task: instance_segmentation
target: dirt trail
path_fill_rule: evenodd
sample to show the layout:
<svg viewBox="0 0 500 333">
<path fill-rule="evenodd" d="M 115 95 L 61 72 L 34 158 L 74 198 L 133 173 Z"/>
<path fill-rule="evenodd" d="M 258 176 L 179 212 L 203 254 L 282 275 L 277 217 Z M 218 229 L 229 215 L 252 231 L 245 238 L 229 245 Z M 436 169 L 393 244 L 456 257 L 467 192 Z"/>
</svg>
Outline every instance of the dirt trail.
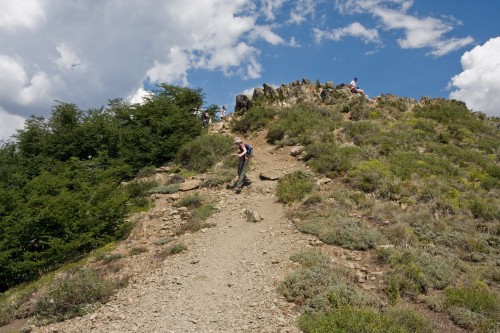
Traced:
<svg viewBox="0 0 500 333">
<path fill-rule="evenodd" d="M 193 234 L 185 234 L 177 241 L 187 245 L 188 250 L 152 264 L 152 255 L 147 253 L 136 256 L 123 269 L 132 277 L 128 286 L 120 291 L 113 299 L 92 314 L 44 327 L 35 328 L 33 332 L 192 332 L 300 332 L 296 326 L 297 310 L 277 293 L 276 288 L 286 274 L 297 267 L 289 259 L 290 255 L 308 247 L 313 238 L 297 232 L 292 223 L 284 217 L 284 209 L 275 196 L 277 182 L 258 180 L 261 172 L 277 172 L 284 174 L 305 167 L 289 155 L 289 149 L 278 150 L 266 144 L 262 135 L 249 140 L 255 151 L 253 167 L 248 174 L 253 184 L 238 195 L 229 190 L 201 190 L 213 200 L 219 211 L 206 221 L 217 225 Z M 134 243 L 155 247 L 150 242 L 162 235 L 155 234 L 162 219 L 154 218 L 142 223 L 143 230 L 154 230 L 153 235 L 145 231 L 142 239 L 136 239 Z M 258 212 L 264 220 L 256 223 L 247 222 L 243 211 L 247 208 Z M 157 204 L 156 210 L 169 208 L 164 204 Z"/>
</svg>

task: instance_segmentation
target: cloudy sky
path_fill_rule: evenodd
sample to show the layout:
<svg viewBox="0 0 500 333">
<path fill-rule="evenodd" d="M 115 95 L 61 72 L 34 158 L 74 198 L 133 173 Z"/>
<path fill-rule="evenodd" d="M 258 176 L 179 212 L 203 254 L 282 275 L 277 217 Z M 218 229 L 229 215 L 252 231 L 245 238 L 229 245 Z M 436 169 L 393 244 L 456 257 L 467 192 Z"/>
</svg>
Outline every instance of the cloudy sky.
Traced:
<svg viewBox="0 0 500 333">
<path fill-rule="evenodd" d="M 235 95 L 266 83 L 277 85 L 307 78 L 313 81 L 344 83 L 357 76 L 359 85 L 371 97 L 387 93 L 419 99 L 423 96 L 455 98 L 466 102 L 469 108 L 500 117 L 500 0 L 440 0 L 161 0 L 0 0 L 0 139 L 7 139 L 31 115 L 49 117 L 56 100 L 75 104 L 83 110 L 105 105 L 109 99 L 120 98 L 135 101 L 148 89 L 159 83 L 170 83 L 204 90 L 207 104 L 228 105 L 229 110 L 233 109 Z"/>
</svg>

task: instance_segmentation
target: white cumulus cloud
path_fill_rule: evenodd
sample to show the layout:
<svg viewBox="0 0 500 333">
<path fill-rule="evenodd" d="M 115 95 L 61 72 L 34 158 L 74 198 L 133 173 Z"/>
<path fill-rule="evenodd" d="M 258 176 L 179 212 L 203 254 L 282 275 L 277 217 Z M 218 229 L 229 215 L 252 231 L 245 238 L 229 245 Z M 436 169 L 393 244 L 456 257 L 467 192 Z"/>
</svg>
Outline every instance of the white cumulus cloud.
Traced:
<svg viewBox="0 0 500 333">
<path fill-rule="evenodd" d="M 35 0 L 24 0 L 20 1 L 4 0 L 0 0 L 0 30 L 14 30 L 20 28 L 34 29 L 45 18 L 45 12 L 41 1 Z"/>
<path fill-rule="evenodd" d="M 469 36 L 461 38 L 456 37 L 448 38 L 445 35 L 453 30 L 455 24 L 460 23 L 455 19 L 449 16 L 447 22 L 443 18 L 427 17 L 420 17 L 407 13 L 413 4 L 413 1 L 405 0 L 337 0 L 335 6 L 343 14 L 357 15 L 367 13 L 378 19 L 381 24 L 381 28 L 385 30 L 401 30 L 405 36 L 397 40 L 399 46 L 404 49 L 411 49 L 430 48 L 428 54 L 437 57 L 443 56 L 473 43 L 473 38 Z M 363 33 L 357 36 L 361 38 L 367 38 Z"/>
<path fill-rule="evenodd" d="M 380 39 L 377 29 L 369 29 L 365 27 L 359 22 L 354 22 L 343 28 L 338 28 L 331 31 L 324 31 L 317 28 L 313 29 L 313 33 L 317 42 L 319 42 L 323 39 L 328 39 L 336 41 L 339 41 L 348 36 L 352 37 L 356 37 L 362 39 L 366 43 L 380 43 Z"/>
<path fill-rule="evenodd" d="M 164 1 L 158 0 L 96 1 L 76 0 L 72 1 L 52 0 L 0 0 L 0 107 L 9 112 L 25 118 L 32 114 L 47 116 L 55 100 L 74 103 L 83 109 L 104 104 L 110 99 L 128 96 L 140 98 L 142 92 L 139 88 L 143 82 L 188 85 L 190 73 L 196 70 L 219 71 L 225 75 L 249 79 L 260 78 L 262 71 L 259 48 L 264 43 L 268 45 L 289 45 L 286 41 L 274 31 L 277 27 L 273 21 L 288 0 L 264 0 L 258 3 L 251 0 L 210 0 L 196 1 L 174 0 Z M 298 4 L 307 3 L 311 0 L 299 0 Z"/>
<path fill-rule="evenodd" d="M 463 71 L 459 74 L 452 77 L 449 85 L 453 90 L 448 97 L 463 101 L 467 104 L 467 106 L 475 111 L 480 111 L 490 116 L 495 116 L 500 117 L 500 36 L 489 40 L 483 45 L 476 46 L 471 50 L 464 53 L 461 59 L 461 63 Z"/>
</svg>

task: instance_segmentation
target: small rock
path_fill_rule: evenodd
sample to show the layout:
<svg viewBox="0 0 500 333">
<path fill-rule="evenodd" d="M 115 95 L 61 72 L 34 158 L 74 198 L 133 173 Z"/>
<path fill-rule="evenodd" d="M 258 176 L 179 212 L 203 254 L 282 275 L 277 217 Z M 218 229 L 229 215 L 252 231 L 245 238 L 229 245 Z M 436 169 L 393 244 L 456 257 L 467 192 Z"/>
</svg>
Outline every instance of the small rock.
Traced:
<svg viewBox="0 0 500 333">
<path fill-rule="evenodd" d="M 281 177 L 281 173 L 276 172 L 272 171 L 267 171 L 269 172 L 264 172 L 260 173 L 259 178 L 263 180 L 267 180 L 274 181 L 279 180 Z"/>
<path fill-rule="evenodd" d="M 262 219 L 260 215 L 257 211 L 253 210 L 246 209 L 244 213 L 248 222 L 260 222 Z"/>
<path fill-rule="evenodd" d="M 179 184 L 179 191 L 188 191 L 196 189 L 200 187 L 201 183 L 201 181 L 199 180 L 192 180 Z"/>
<path fill-rule="evenodd" d="M 290 154 L 295 157 L 301 154 L 304 150 L 304 146 L 296 146 L 292 148 L 291 147 Z"/>
</svg>

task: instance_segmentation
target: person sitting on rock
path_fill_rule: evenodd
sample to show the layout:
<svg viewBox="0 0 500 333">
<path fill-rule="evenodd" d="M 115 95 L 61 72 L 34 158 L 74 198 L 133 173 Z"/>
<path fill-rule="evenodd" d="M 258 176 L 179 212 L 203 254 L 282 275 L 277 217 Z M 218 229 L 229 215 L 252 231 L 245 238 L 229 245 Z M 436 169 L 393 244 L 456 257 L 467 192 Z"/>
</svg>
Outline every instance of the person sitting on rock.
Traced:
<svg viewBox="0 0 500 333">
<path fill-rule="evenodd" d="M 350 83 L 348 86 L 351 92 L 354 93 L 360 93 L 362 95 L 367 97 L 363 90 L 359 89 L 359 87 L 357 87 L 357 83 L 358 79 L 359 78 L 355 77 L 354 78 Z"/>
</svg>

